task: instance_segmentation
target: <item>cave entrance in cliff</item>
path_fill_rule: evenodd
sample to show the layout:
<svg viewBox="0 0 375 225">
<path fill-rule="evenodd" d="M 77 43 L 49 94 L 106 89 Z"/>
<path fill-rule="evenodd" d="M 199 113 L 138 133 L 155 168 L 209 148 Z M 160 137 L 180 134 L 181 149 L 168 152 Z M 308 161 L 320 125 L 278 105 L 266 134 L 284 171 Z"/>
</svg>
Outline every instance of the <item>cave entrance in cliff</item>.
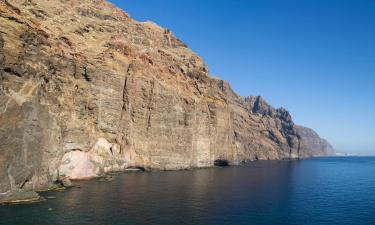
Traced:
<svg viewBox="0 0 375 225">
<path fill-rule="evenodd" d="M 214 166 L 223 167 L 229 166 L 229 161 L 224 159 L 216 159 L 214 162 Z"/>
</svg>

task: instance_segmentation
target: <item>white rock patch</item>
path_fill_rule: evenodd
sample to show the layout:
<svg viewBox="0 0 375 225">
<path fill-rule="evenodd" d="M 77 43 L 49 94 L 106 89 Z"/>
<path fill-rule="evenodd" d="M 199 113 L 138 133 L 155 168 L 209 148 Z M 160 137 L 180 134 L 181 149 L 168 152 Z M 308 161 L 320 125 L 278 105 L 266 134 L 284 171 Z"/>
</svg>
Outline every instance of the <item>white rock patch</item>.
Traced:
<svg viewBox="0 0 375 225">
<path fill-rule="evenodd" d="M 88 152 L 76 151 L 72 151 L 67 153 L 63 156 L 59 169 L 59 175 L 62 176 L 68 176 L 72 179 L 81 179 L 90 178 L 98 176 L 98 172 L 99 172 L 98 168 L 95 168 L 94 164 L 91 162 L 89 153 Z"/>
<path fill-rule="evenodd" d="M 126 167 L 124 164 L 119 165 L 117 163 L 119 159 L 120 149 L 117 144 L 113 144 L 109 142 L 104 138 L 98 138 L 98 139 L 93 148 L 89 152 L 79 151 L 75 150 L 67 153 L 62 157 L 61 163 L 59 167 L 59 176 L 68 176 L 72 179 L 83 179 L 95 177 L 99 176 L 103 173 L 122 170 Z"/>
</svg>

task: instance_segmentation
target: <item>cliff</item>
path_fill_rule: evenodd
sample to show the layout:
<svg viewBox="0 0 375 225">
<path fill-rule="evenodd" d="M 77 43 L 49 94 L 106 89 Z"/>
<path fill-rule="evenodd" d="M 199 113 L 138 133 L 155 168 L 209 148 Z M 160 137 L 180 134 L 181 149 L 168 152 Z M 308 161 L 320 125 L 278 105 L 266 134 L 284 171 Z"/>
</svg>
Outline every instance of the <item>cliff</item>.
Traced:
<svg viewBox="0 0 375 225">
<path fill-rule="evenodd" d="M 299 135 L 300 135 L 301 139 L 301 148 L 306 152 L 307 156 L 330 156 L 335 155 L 335 152 L 333 146 L 326 140 L 322 138 L 313 130 L 312 129 L 300 126 L 295 126 Z"/>
<path fill-rule="evenodd" d="M 320 149 L 319 145 L 309 146 L 314 142 L 306 141 L 311 135 L 300 135 L 287 110 L 271 108 L 261 97 L 242 98 L 234 93 L 227 82 L 210 76 L 204 61 L 169 31 L 151 22 L 136 22 L 124 12 L 103 0 L 64 1 L 58 0 L 0 0 L 0 194 L 0 198 L 22 190 L 41 190 L 51 187 L 52 183 L 65 177 L 76 179 L 95 177 L 111 171 L 122 171 L 127 168 L 140 167 L 151 169 L 169 170 L 208 167 L 213 166 L 215 160 L 226 160 L 233 165 L 253 160 L 280 159 L 297 159 L 317 154 L 326 155 L 325 149 Z M 311 150 L 318 146 L 318 151 Z"/>
</svg>

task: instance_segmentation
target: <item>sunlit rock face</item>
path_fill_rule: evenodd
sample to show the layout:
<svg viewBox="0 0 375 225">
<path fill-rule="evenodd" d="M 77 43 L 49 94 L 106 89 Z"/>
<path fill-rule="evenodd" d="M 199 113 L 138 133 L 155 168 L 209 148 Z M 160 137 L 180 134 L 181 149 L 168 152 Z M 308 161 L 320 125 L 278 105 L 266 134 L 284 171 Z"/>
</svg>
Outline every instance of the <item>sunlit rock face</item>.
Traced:
<svg viewBox="0 0 375 225">
<path fill-rule="evenodd" d="M 20 189 L 28 190 L 45 188 L 61 177 L 80 179 L 99 176 L 107 172 L 123 170 L 130 167 L 142 167 L 148 169 L 171 170 L 214 166 L 215 161 L 220 160 L 236 165 L 247 161 L 265 159 L 295 159 L 312 155 L 306 143 L 301 145 L 303 137 L 299 135 L 290 115 L 285 109 L 274 109 L 260 97 L 242 98 L 234 93 L 227 82 L 211 76 L 204 61 L 169 31 L 151 22 L 136 22 L 124 12 L 103 0 L 64 1 L 56 0 L 9 0 L 0 2 L 0 193 Z M 318 154 L 325 154 L 324 150 Z"/>
</svg>

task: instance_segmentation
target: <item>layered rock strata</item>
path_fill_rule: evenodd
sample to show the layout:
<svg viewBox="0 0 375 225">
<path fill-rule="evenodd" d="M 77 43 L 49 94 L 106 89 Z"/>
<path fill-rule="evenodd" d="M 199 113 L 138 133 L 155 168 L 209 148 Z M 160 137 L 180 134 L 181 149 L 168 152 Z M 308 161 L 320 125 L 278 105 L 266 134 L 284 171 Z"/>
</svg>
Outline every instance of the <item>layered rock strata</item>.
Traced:
<svg viewBox="0 0 375 225">
<path fill-rule="evenodd" d="M 99 176 L 107 172 L 122 171 L 128 168 L 138 168 L 168 170 L 209 167 L 214 165 L 215 160 L 224 160 L 234 165 L 253 160 L 282 159 L 297 159 L 317 154 L 326 155 L 326 149 L 315 149 L 321 145 L 310 146 L 309 135 L 300 135 L 289 114 L 285 109 L 274 109 L 260 97 L 243 98 L 234 93 L 227 82 L 211 76 L 204 61 L 168 30 L 162 28 L 151 22 L 138 22 L 132 19 L 123 11 L 103 0 L 84 0 L 80 1 L 58 0 L 0 0 L 0 192 L 0 196 L 15 190 L 37 190 L 49 188 L 52 183 L 62 178 L 80 179 Z"/>
</svg>

